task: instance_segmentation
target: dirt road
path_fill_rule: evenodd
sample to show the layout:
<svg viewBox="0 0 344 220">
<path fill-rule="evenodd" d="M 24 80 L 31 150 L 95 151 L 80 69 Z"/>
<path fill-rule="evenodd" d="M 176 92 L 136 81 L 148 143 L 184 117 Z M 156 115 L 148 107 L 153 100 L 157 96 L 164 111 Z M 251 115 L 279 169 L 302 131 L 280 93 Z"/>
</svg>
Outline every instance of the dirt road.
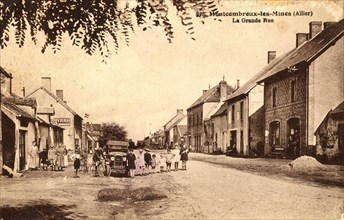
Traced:
<svg viewBox="0 0 344 220">
<path fill-rule="evenodd" d="M 104 177 L 100 178 L 92 177 L 88 174 L 82 174 L 80 178 L 73 178 L 71 167 L 63 172 L 37 171 L 27 172 L 24 177 L 16 179 L 1 178 L 0 196 L 1 194 L 0 217 L 7 219 L 35 219 L 39 218 L 72 219 L 84 218 L 89 219 L 339 219 L 344 210 L 344 192 L 342 188 L 316 186 L 261 176 L 197 161 L 189 161 L 187 171 L 182 171 L 144 176 L 138 176 L 133 179 L 125 178 Z M 99 201 L 98 192 L 104 189 L 115 190 L 108 201 Z"/>
</svg>

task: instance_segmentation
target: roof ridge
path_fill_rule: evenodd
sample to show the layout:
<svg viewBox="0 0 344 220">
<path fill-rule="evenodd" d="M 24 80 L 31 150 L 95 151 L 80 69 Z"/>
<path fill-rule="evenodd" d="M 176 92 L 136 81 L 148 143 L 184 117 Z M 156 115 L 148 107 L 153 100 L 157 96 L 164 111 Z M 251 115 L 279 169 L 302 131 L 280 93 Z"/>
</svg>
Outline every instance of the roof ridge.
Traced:
<svg viewBox="0 0 344 220">
<path fill-rule="evenodd" d="M 74 115 L 76 115 L 80 117 L 81 119 L 81 116 L 77 114 L 74 110 L 61 99 L 57 96 L 52 93 L 52 92 L 45 88 L 45 87 L 42 86 L 36 89 L 28 95 L 27 96 L 27 97 L 30 96 L 36 92 L 41 89 L 42 90 L 46 92 L 48 94 L 58 102 L 65 108 Z"/>
</svg>

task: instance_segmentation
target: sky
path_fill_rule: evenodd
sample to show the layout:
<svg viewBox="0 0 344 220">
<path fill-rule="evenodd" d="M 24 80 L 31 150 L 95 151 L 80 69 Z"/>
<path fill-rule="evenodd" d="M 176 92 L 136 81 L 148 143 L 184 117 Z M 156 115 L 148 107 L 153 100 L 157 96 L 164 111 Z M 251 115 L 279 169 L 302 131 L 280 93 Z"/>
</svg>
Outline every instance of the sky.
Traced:
<svg viewBox="0 0 344 220">
<path fill-rule="evenodd" d="M 13 34 L 9 45 L 0 52 L 0 65 L 7 71 L 13 74 L 13 91 L 21 96 L 21 90 L 24 86 L 27 94 L 41 85 L 41 77 L 51 76 L 52 80 L 52 91 L 59 89 L 64 89 L 64 98 L 68 103 L 79 115 L 83 116 L 87 113 L 90 117 L 84 118 L 84 122 L 100 123 L 105 122 L 116 122 L 126 127 L 128 132 L 128 138 L 139 140 L 161 128 L 170 119 L 175 115 L 177 109 L 186 109 L 198 98 L 202 95 L 202 90 L 212 87 L 219 83 L 223 76 L 229 85 L 234 85 L 239 78 L 241 85 L 267 64 L 267 51 L 271 50 L 276 51 L 278 56 L 294 48 L 296 32 L 309 32 L 309 21 L 338 21 L 343 18 L 343 0 L 337 1 L 260 1 L 228 0 L 219 2 L 219 11 L 228 12 L 257 12 L 262 11 L 271 12 L 275 11 L 284 12 L 304 11 L 312 12 L 312 16 L 300 16 L 274 17 L 274 23 L 233 23 L 233 17 L 220 17 L 221 21 L 208 19 L 202 24 L 198 19 L 194 20 L 196 41 L 192 40 L 178 20 L 175 10 L 170 12 L 170 18 L 173 26 L 174 36 L 173 43 L 169 44 L 161 28 L 155 28 L 144 31 L 136 28 L 135 34 L 131 35 L 129 47 L 122 43 L 117 54 L 113 53 L 110 59 L 104 64 L 99 54 L 87 55 L 79 48 L 72 45 L 68 38 L 64 38 L 61 50 L 56 54 L 50 49 L 41 54 L 42 40 L 35 45 L 31 42 L 28 34 L 24 47 L 20 48 L 15 44 Z"/>
</svg>

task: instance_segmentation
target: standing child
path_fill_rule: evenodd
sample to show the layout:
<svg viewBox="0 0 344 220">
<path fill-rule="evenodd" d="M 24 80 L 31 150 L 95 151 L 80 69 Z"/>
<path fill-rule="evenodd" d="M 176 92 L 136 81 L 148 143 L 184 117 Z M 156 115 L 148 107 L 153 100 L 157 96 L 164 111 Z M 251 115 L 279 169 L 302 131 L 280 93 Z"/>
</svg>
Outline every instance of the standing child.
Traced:
<svg viewBox="0 0 344 220">
<path fill-rule="evenodd" d="M 187 168 L 186 169 L 186 164 L 188 160 L 188 156 L 189 150 L 185 145 L 180 151 L 181 158 L 180 156 L 182 163 L 182 170 L 186 170 Z"/>
<path fill-rule="evenodd" d="M 80 169 L 81 160 L 81 156 L 79 151 L 77 151 L 72 155 L 72 159 L 74 160 L 74 166 L 75 174 L 74 178 L 79 178 L 78 173 L 79 167 Z"/>
<path fill-rule="evenodd" d="M 152 156 L 151 165 L 152 169 L 152 173 L 156 172 L 155 171 L 155 169 L 157 165 L 156 155 L 154 153 Z"/>
<path fill-rule="evenodd" d="M 151 154 L 150 154 L 148 149 L 147 148 L 145 154 L 144 152 L 145 167 L 145 173 L 143 174 L 148 174 L 150 173 L 151 161 L 152 159 Z"/>
<path fill-rule="evenodd" d="M 174 167 L 175 171 L 178 171 L 179 167 L 180 157 L 180 152 L 179 148 L 177 144 L 175 144 L 175 147 L 172 151 L 173 156 L 174 160 Z"/>
<path fill-rule="evenodd" d="M 134 178 L 135 174 L 135 168 L 136 170 L 135 162 L 136 158 L 135 154 L 134 154 L 132 149 L 129 149 L 129 151 L 127 155 L 127 166 L 129 170 L 129 174 L 131 178 Z"/>
<path fill-rule="evenodd" d="M 173 159 L 173 154 L 172 156 L 171 151 L 169 148 L 167 151 L 166 157 L 165 155 L 166 159 L 166 171 L 169 172 L 171 171 L 171 166 Z"/>
<path fill-rule="evenodd" d="M 166 160 L 163 154 L 160 154 L 160 161 L 159 159 L 158 164 L 160 167 L 160 171 L 161 173 L 165 171 Z"/>
</svg>

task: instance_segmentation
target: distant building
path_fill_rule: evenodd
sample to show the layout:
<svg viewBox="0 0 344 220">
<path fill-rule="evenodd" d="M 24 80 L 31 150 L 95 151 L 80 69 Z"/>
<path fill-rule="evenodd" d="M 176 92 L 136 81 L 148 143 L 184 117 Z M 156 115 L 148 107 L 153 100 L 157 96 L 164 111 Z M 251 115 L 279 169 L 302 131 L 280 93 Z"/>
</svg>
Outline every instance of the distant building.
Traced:
<svg viewBox="0 0 344 220">
<path fill-rule="evenodd" d="M 231 86 L 230 87 L 224 79 L 220 83 L 213 87 L 208 90 L 203 90 L 202 96 L 195 101 L 187 110 L 187 124 L 188 136 L 186 142 L 187 144 L 192 146 L 193 150 L 196 152 L 206 152 L 208 147 L 209 146 L 205 147 L 205 137 L 204 120 L 208 113 L 212 110 L 218 106 L 220 101 L 224 101 L 228 95 L 229 95 L 235 90 Z"/>
<path fill-rule="evenodd" d="M 88 151 L 89 153 L 90 151 L 94 152 L 95 148 L 98 148 L 103 146 L 99 146 L 99 139 L 101 135 L 101 124 L 95 124 L 86 122 L 88 123 L 84 124 L 83 125 L 83 132 L 84 138 L 82 139 L 86 142 L 82 144 Z"/>
<path fill-rule="evenodd" d="M 340 104 L 344 99 L 344 76 L 343 72 L 344 66 L 343 60 L 344 48 L 343 49 L 344 19 L 336 23 L 330 22 L 324 22 L 324 30 L 322 30 L 322 22 L 312 22 L 309 24 L 310 30 L 308 34 L 300 33 L 296 34 L 296 47 L 281 57 L 279 62 L 271 69 L 266 72 L 258 81 L 258 83 L 264 83 L 265 133 L 266 137 L 265 148 L 265 154 L 288 155 L 288 146 L 294 149 L 292 157 L 308 154 L 315 154 L 316 139 L 315 132 L 328 112 Z"/>
<path fill-rule="evenodd" d="M 172 144 L 174 144 L 174 135 L 173 131 L 174 126 L 178 125 L 186 116 L 183 112 L 183 109 L 177 109 L 176 115 L 171 118 L 163 127 L 164 133 L 164 143 L 166 147 L 171 147 Z"/>
<path fill-rule="evenodd" d="M 63 90 L 56 90 L 56 95 L 51 92 L 51 77 L 42 77 L 42 86 L 27 95 L 27 97 L 36 98 L 37 102 L 39 108 L 47 108 L 51 107 L 55 109 L 55 113 L 52 117 L 52 122 L 59 126 L 64 128 L 63 138 L 62 142 L 66 145 L 67 149 L 74 151 L 76 148 L 81 147 L 82 139 L 82 117 L 78 114 L 64 101 L 63 96 Z"/>
<path fill-rule="evenodd" d="M 206 150 L 210 153 L 225 153 L 226 149 L 229 144 L 228 128 L 227 111 L 227 104 L 224 102 L 220 102 L 218 106 L 219 106 L 213 114 L 211 114 L 210 118 L 205 119 L 205 124 L 207 120 L 209 124 L 209 129 L 206 130 L 206 135 L 205 136 L 210 138 L 206 141 L 205 146 Z M 208 150 L 207 148 L 208 145 Z"/>
<path fill-rule="evenodd" d="M 179 145 L 177 146 L 181 146 L 185 144 L 185 139 L 187 131 L 187 117 L 185 116 L 182 120 L 174 125 L 172 129 L 173 129 L 173 143 Z"/>
</svg>

